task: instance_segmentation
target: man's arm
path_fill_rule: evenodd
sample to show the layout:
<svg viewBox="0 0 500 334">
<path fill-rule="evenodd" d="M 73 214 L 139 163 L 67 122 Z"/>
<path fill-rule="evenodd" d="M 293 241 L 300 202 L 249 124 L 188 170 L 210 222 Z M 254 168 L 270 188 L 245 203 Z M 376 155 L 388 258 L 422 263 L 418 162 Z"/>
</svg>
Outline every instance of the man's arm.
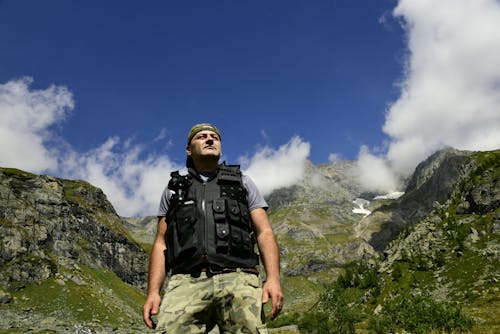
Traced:
<svg viewBox="0 0 500 334">
<path fill-rule="evenodd" d="M 281 289 L 280 276 L 280 264 L 279 251 L 275 236 L 268 218 L 266 211 L 262 208 L 258 208 L 251 211 L 251 217 L 254 227 L 266 274 L 267 279 L 263 287 L 262 303 L 266 303 L 270 297 L 272 302 L 271 317 L 273 319 L 280 313 L 283 303 L 283 294 Z"/>
<path fill-rule="evenodd" d="M 155 315 L 159 312 L 159 308 L 161 301 L 160 291 L 163 285 L 166 276 L 165 263 L 165 256 L 166 244 L 165 239 L 167 228 L 165 217 L 162 217 L 158 223 L 157 232 L 150 257 L 149 263 L 148 286 L 148 292 L 146 301 L 143 307 L 143 319 L 145 323 L 149 328 L 153 329 L 155 325 L 151 319 L 151 315 Z"/>
</svg>

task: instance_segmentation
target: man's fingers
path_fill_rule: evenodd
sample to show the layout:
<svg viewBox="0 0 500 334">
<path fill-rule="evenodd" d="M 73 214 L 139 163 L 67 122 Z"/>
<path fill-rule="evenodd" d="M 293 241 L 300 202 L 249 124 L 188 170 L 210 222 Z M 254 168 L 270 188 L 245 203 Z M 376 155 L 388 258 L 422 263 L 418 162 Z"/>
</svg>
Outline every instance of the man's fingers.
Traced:
<svg viewBox="0 0 500 334">
<path fill-rule="evenodd" d="M 275 304 L 273 303 L 272 311 L 271 314 L 271 318 L 273 319 L 278 316 L 281 311 L 283 307 L 283 302 L 284 301 L 280 300 L 275 303 Z"/>
<path fill-rule="evenodd" d="M 146 303 L 143 308 L 143 320 L 147 327 L 151 329 L 154 329 L 156 325 L 155 324 L 152 320 L 150 316 L 158 314 L 159 309 L 158 305 L 147 303 Z"/>
<path fill-rule="evenodd" d="M 147 327 L 151 329 L 153 328 L 153 323 L 151 319 L 149 310 L 144 307 L 143 312 L 143 320 Z"/>
<path fill-rule="evenodd" d="M 277 317 L 281 311 L 283 307 L 283 298 L 281 295 L 271 296 L 272 300 L 271 319 L 273 319 Z"/>
<path fill-rule="evenodd" d="M 272 302 L 271 309 L 271 319 L 274 319 L 280 312 L 283 306 L 283 295 L 279 286 L 276 288 L 275 286 L 266 284 L 264 286 L 262 298 L 262 303 L 264 304 L 268 302 L 270 298 Z"/>
<path fill-rule="evenodd" d="M 263 293 L 262 298 L 262 303 L 265 304 L 268 302 L 269 298 L 269 297 L 268 293 Z"/>
</svg>

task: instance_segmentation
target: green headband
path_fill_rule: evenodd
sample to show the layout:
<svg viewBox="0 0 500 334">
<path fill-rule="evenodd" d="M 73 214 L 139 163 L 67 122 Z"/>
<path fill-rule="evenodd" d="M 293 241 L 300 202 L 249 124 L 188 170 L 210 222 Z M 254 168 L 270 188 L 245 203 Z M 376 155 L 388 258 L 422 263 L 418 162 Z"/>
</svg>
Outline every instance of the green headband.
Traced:
<svg viewBox="0 0 500 334">
<path fill-rule="evenodd" d="M 197 133 L 204 130 L 209 130 L 215 132 L 219 137 L 220 138 L 221 137 L 220 134 L 219 130 L 214 126 L 210 124 L 206 123 L 200 123 L 202 124 L 197 124 L 192 127 L 189 133 L 188 138 L 188 142 L 187 140 L 188 146 L 195 135 Z"/>
</svg>

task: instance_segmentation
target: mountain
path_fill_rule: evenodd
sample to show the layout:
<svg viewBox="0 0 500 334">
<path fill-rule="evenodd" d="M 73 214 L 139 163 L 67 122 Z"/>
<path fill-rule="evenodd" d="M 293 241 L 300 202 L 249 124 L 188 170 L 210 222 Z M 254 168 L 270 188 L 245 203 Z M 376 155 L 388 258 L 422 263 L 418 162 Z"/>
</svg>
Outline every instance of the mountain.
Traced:
<svg viewBox="0 0 500 334">
<path fill-rule="evenodd" d="M 374 251 L 365 253 L 350 263 L 344 263 L 342 272 L 322 290 L 312 307 L 302 313 L 289 308 L 288 314 L 276 321 L 275 325 L 292 321 L 306 332 L 318 331 L 328 333 L 363 331 L 371 333 L 389 333 L 400 332 L 423 333 L 451 332 L 496 333 L 500 331 L 500 150 L 488 152 L 465 152 L 447 148 L 434 154 L 420 164 L 408 181 L 404 195 L 395 200 L 378 202 L 372 209 L 372 213 L 353 224 L 356 236 L 367 242 Z"/>
<path fill-rule="evenodd" d="M 378 251 L 382 251 L 387 245 L 390 240 L 394 239 L 405 226 L 410 225 L 422 219 L 432 211 L 434 206 L 440 203 L 444 203 L 451 195 L 460 177 L 463 177 L 463 170 L 465 162 L 470 158 L 472 152 L 465 151 L 461 151 L 451 148 L 446 148 L 435 153 L 419 164 L 408 181 L 403 196 L 380 208 L 367 219 L 361 222 L 360 226 L 363 230 L 373 232 L 364 228 L 370 226 L 379 226 L 381 223 L 385 225 L 377 232 L 370 235 L 364 234 L 363 237 L 369 239 L 369 243 Z"/>
<path fill-rule="evenodd" d="M 319 165 L 308 164 L 304 178 L 294 186 L 276 190 L 266 199 L 270 205 L 269 213 L 281 250 L 283 287 L 287 297 L 282 315 L 270 326 L 297 324 L 307 333 L 307 324 L 300 316 L 315 313 L 333 282 L 359 282 L 358 278 L 349 275 L 376 277 L 377 288 L 345 286 L 358 289 L 361 297 L 348 303 L 355 306 L 364 301 L 359 308 L 373 315 L 376 307 L 380 315 L 390 308 L 385 299 L 398 291 L 429 292 L 435 300 L 459 303 L 483 324 L 484 334 L 489 328 L 498 329 L 498 320 L 499 280 L 499 171 L 500 151 L 486 152 L 468 152 L 447 148 L 434 154 L 420 164 L 406 183 L 405 193 L 401 197 L 364 192 L 358 181 L 356 161 L 340 161 Z M 0 168 L 0 314 L 0 333 L 48 332 L 73 333 L 140 333 L 144 331 L 140 311 L 145 296 L 144 292 L 148 255 L 156 229 L 157 217 L 127 218 L 118 216 L 102 191 L 84 181 L 68 180 L 36 175 L 14 169 Z M 353 274 L 356 263 L 363 263 L 361 273 Z M 355 324 L 366 330 L 369 316 L 365 314 L 365 322 Z"/>
<path fill-rule="evenodd" d="M 408 225 L 385 247 L 379 269 L 385 285 L 381 287 L 382 294 L 395 289 L 407 290 L 413 295 L 430 295 L 434 300 L 460 306 L 477 322 L 473 333 L 500 333 L 500 150 L 488 152 L 462 152 L 451 149 L 447 149 L 436 154 L 420 164 L 407 187 L 407 194 L 389 208 L 381 208 L 382 210 L 396 212 Z M 376 301 L 381 302 L 383 297 Z"/>
<path fill-rule="evenodd" d="M 79 329 L 82 333 L 88 328 L 105 333 L 112 332 L 127 333 L 133 328 L 143 329 L 137 308 L 143 297 L 141 290 L 145 284 L 147 256 L 143 247 L 132 238 L 103 192 L 84 181 L 63 180 L 47 176 L 39 176 L 14 169 L 2 168 L 0 172 L 0 311 L 0 332 L 23 333 L 32 329 L 73 333 Z"/>
<path fill-rule="evenodd" d="M 308 164 L 304 178 L 294 186 L 276 190 L 267 199 L 270 206 L 269 215 L 280 246 L 284 289 L 287 296 L 287 307 L 291 308 L 298 307 L 302 308 L 311 306 L 323 286 L 338 276 L 344 266 L 368 253 L 373 253 L 373 248 L 363 239 L 358 237 L 355 224 L 364 216 L 352 211 L 359 205 L 353 202 L 364 193 L 361 186 L 357 181 L 356 161 L 337 161 L 332 163 L 319 165 Z"/>
</svg>

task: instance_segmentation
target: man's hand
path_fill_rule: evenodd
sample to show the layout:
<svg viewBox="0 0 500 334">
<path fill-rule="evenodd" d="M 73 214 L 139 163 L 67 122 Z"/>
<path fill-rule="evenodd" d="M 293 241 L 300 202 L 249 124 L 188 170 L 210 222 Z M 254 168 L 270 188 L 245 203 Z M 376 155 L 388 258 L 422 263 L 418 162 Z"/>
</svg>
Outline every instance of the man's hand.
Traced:
<svg viewBox="0 0 500 334">
<path fill-rule="evenodd" d="M 256 233 L 258 243 L 266 274 L 267 280 L 263 287 L 262 301 L 264 305 L 271 298 L 272 302 L 271 319 L 274 319 L 280 312 L 283 306 L 283 293 L 281 289 L 280 278 L 279 251 L 275 236 L 271 226 L 265 209 L 261 208 L 257 208 L 250 212 L 254 230 Z"/>
<path fill-rule="evenodd" d="M 146 301 L 143 307 L 143 318 L 144 322 L 150 329 L 154 329 L 156 325 L 155 325 L 150 316 L 158 314 L 161 301 L 160 291 L 164 282 L 166 274 L 165 263 L 165 254 L 166 248 L 165 239 L 167 228 L 165 217 L 162 217 L 159 222 L 155 239 L 149 262 L 148 281 L 148 292 Z"/>
<path fill-rule="evenodd" d="M 153 329 L 157 326 L 156 325 L 152 320 L 150 316 L 158 314 L 161 301 L 161 298 L 159 294 L 151 294 L 153 295 L 148 295 L 148 296 L 145 303 L 143 307 L 143 318 L 144 322 L 148 328 Z"/>
<path fill-rule="evenodd" d="M 271 319 L 276 318 L 280 312 L 283 306 L 284 299 L 279 280 L 267 280 L 263 287 L 262 304 L 266 304 L 268 301 L 270 297 L 272 302 L 271 315 Z"/>
</svg>

